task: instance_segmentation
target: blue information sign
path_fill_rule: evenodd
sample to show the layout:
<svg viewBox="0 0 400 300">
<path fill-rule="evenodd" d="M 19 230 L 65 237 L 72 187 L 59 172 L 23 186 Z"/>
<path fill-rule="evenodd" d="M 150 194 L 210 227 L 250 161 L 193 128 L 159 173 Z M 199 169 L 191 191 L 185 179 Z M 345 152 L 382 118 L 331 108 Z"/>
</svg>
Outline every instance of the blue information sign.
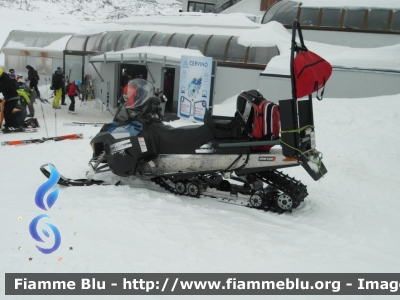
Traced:
<svg viewBox="0 0 400 300">
<path fill-rule="evenodd" d="M 212 70 L 212 57 L 186 56 L 181 56 L 180 82 L 178 108 L 178 117 L 183 118 L 198 122 L 203 122 L 206 110 L 209 106 L 210 93 Z"/>
</svg>

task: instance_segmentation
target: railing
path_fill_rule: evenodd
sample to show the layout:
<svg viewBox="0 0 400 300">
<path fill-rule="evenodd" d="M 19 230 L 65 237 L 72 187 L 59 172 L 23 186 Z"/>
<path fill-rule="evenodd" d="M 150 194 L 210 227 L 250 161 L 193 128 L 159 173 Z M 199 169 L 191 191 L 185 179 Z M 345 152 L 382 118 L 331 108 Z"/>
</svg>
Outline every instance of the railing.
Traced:
<svg viewBox="0 0 400 300">
<path fill-rule="evenodd" d="M 215 8 L 212 12 L 213 13 L 217 13 L 217 14 L 223 11 L 232 6 L 241 1 L 242 0 L 230 0 L 221 5 Z"/>
</svg>

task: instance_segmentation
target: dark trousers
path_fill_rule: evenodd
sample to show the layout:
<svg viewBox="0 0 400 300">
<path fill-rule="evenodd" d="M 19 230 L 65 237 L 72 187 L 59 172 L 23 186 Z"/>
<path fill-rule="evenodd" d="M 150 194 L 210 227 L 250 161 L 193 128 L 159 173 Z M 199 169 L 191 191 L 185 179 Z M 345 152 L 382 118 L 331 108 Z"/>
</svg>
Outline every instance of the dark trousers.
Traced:
<svg viewBox="0 0 400 300">
<path fill-rule="evenodd" d="M 29 110 L 30 117 L 34 117 L 35 111 L 33 103 L 34 99 L 33 101 L 32 98 L 30 103 L 27 103 L 25 99 L 21 99 L 24 97 L 21 97 L 20 102 L 22 107 L 26 110 L 27 106 Z"/>
<path fill-rule="evenodd" d="M 71 103 L 69 107 L 69 111 L 74 111 L 75 109 L 75 97 L 74 95 L 70 96 L 72 95 L 68 95 L 69 99 L 70 97 Z"/>
<path fill-rule="evenodd" d="M 15 127 L 15 128 L 19 127 L 18 124 L 18 123 L 15 117 L 15 114 L 13 114 L 13 111 L 16 106 L 18 102 L 17 98 L 16 100 L 6 100 L 4 108 L 4 114 L 5 126 L 6 128 L 11 127 Z"/>
<path fill-rule="evenodd" d="M 65 95 L 66 97 L 65 87 L 62 88 L 62 92 L 61 103 L 64 104 L 65 104 Z"/>
<path fill-rule="evenodd" d="M 34 82 L 30 81 L 29 86 L 31 88 L 32 88 L 36 91 L 38 99 L 39 97 L 40 99 L 40 93 L 38 87 L 38 82 Z"/>
</svg>

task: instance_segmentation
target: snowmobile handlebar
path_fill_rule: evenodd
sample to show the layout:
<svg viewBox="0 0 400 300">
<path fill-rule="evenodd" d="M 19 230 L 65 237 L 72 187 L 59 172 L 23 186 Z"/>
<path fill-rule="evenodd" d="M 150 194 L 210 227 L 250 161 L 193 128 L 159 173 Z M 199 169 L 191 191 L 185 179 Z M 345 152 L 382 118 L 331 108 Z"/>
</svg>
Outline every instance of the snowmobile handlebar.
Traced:
<svg viewBox="0 0 400 300">
<path fill-rule="evenodd" d="M 154 94 L 154 96 L 159 97 L 161 100 L 161 102 L 167 102 L 167 99 L 164 93 L 164 91 L 156 91 Z"/>
<path fill-rule="evenodd" d="M 160 105 L 161 101 L 160 97 L 154 96 L 150 98 L 147 101 L 146 105 L 142 111 L 141 116 L 148 119 L 148 123 L 152 121 L 150 120 L 161 121 L 162 119 L 162 109 Z"/>
</svg>

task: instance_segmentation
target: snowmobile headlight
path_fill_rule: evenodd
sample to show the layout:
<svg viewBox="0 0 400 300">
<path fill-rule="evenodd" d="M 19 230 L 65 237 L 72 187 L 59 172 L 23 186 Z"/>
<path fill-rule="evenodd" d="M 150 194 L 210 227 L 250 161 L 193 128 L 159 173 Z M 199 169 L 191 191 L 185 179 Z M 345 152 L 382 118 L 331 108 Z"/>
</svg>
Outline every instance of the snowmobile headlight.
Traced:
<svg viewBox="0 0 400 300">
<path fill-rule="evenodd" d="M 92 150 L 94 151 L 95 149 L 94 143 L 91 143 Z"/>
</svg>

